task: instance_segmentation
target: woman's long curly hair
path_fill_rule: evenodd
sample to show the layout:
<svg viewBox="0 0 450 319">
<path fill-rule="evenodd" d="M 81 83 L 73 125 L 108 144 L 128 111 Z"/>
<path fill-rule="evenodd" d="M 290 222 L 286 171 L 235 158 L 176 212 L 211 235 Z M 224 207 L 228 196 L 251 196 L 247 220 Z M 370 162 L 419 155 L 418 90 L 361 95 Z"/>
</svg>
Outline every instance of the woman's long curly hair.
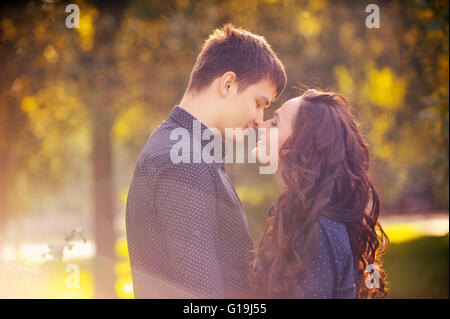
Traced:
<svg viewBox="0 0 450 319">
<path fill-rule="evenodd" d="M 389 244 L 389 240 L 378 221 L 380 204 L 378 193 L 369 173 L 370 163 L 369 149 L 350 110 L 350 106 L 342 95 L 331 92 L 308 90 L 302 96 L 292 135 L 283 144 L 279 152 L 282 178 L 287 188 L 279 197 L 272 207 L 270 215 L 264 227 L 258 249 L 252 253 L 248 261 L 248 273 L 253 297 L 264 298 L 290 298 L 294 286 L 318 248 L 318 213 L 345 224 L 349 235 L 353 255 L 359 271 L 359 298 L 383 298 L 386 294 L 386 282 L 380 257 L 386 250 Z M 373 278 L 367 270 L 369 264 L 373 264 L 379 278 L 379 288 L 373 288 L 365 283 Z M 305 242 L 299 256 L 295 247 L 297 237 L 301 230 L 304 234 Z"/>
</svg>

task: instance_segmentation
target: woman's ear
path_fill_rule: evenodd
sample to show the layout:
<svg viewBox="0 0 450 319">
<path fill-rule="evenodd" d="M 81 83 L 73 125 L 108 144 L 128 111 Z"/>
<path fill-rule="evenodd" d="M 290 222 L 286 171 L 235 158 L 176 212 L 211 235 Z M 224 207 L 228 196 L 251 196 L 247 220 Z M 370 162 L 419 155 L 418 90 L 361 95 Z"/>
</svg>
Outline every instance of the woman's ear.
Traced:
<svg viewBox="0 0 450 319">
<path fill-rule="evenodd" d="M 228 71 L 221 76 L 219 83 L 219 91 L 220 95 L 226 98 L 231 91 L 234 85 L 236 85 L 236 75 L 233 71 Z"/>
</svg>

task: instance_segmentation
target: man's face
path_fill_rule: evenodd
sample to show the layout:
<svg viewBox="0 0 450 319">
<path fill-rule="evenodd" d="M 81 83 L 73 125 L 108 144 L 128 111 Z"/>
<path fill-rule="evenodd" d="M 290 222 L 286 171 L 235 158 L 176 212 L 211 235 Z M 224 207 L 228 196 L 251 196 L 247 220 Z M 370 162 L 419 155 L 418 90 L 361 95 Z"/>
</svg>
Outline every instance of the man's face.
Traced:
<svg viewBox="0 0 450 319">
<path fill-rule="evenodd" d="M 221 122 L 224 128 L 241 128 L 244 130 L 248 128 L 257 128 L 263 121 L 264 113 L 264 109 L 269 106 L 276 96 L 276 89 L 270 80 L 263 80 L 259 82 L 249 86 L 244 90 L 238 93 L 238 85 L 233 85 L 228 96 L 225 101 L 226 105 Z"/>
</svg>

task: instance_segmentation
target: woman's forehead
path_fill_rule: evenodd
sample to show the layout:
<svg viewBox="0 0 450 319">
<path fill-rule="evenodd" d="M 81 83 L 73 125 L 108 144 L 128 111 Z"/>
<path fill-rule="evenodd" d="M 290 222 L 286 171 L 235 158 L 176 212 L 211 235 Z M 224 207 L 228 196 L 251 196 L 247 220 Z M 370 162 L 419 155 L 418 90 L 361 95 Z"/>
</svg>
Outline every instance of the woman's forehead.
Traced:
<svg viewBox="0 0 450 319">
<path fill-rule="evenodd" d="M 301 101 L 301 97 L 297 97 L 293 98 L 284 103 L 280 108 L 278 112 L 282 113 L 283 114 L 291 114 L 297 111 L 300 105 Z"/>
</svg>

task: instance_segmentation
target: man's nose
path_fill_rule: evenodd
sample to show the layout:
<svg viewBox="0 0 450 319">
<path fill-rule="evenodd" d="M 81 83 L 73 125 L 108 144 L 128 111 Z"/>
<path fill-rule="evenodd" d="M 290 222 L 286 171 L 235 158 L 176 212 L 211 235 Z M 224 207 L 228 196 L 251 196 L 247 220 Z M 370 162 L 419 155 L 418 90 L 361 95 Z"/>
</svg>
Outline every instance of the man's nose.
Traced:
<svg viewBox="0 0 450 319">
<path fill-rule="evenodd" d="M 259 108 L 257 112 L 257 116 L 255 120 L 255 126 L 257 127 L 261 124 L 263 123 L 264 115 L 264 108 Z"/>
<path fill-rule="evenodd" d="M 256 128 L 263 123 L 264 111 L 263 109 L 257 111 L 256 118 L 247 124 L 248 127 Z"/>
</svg>

